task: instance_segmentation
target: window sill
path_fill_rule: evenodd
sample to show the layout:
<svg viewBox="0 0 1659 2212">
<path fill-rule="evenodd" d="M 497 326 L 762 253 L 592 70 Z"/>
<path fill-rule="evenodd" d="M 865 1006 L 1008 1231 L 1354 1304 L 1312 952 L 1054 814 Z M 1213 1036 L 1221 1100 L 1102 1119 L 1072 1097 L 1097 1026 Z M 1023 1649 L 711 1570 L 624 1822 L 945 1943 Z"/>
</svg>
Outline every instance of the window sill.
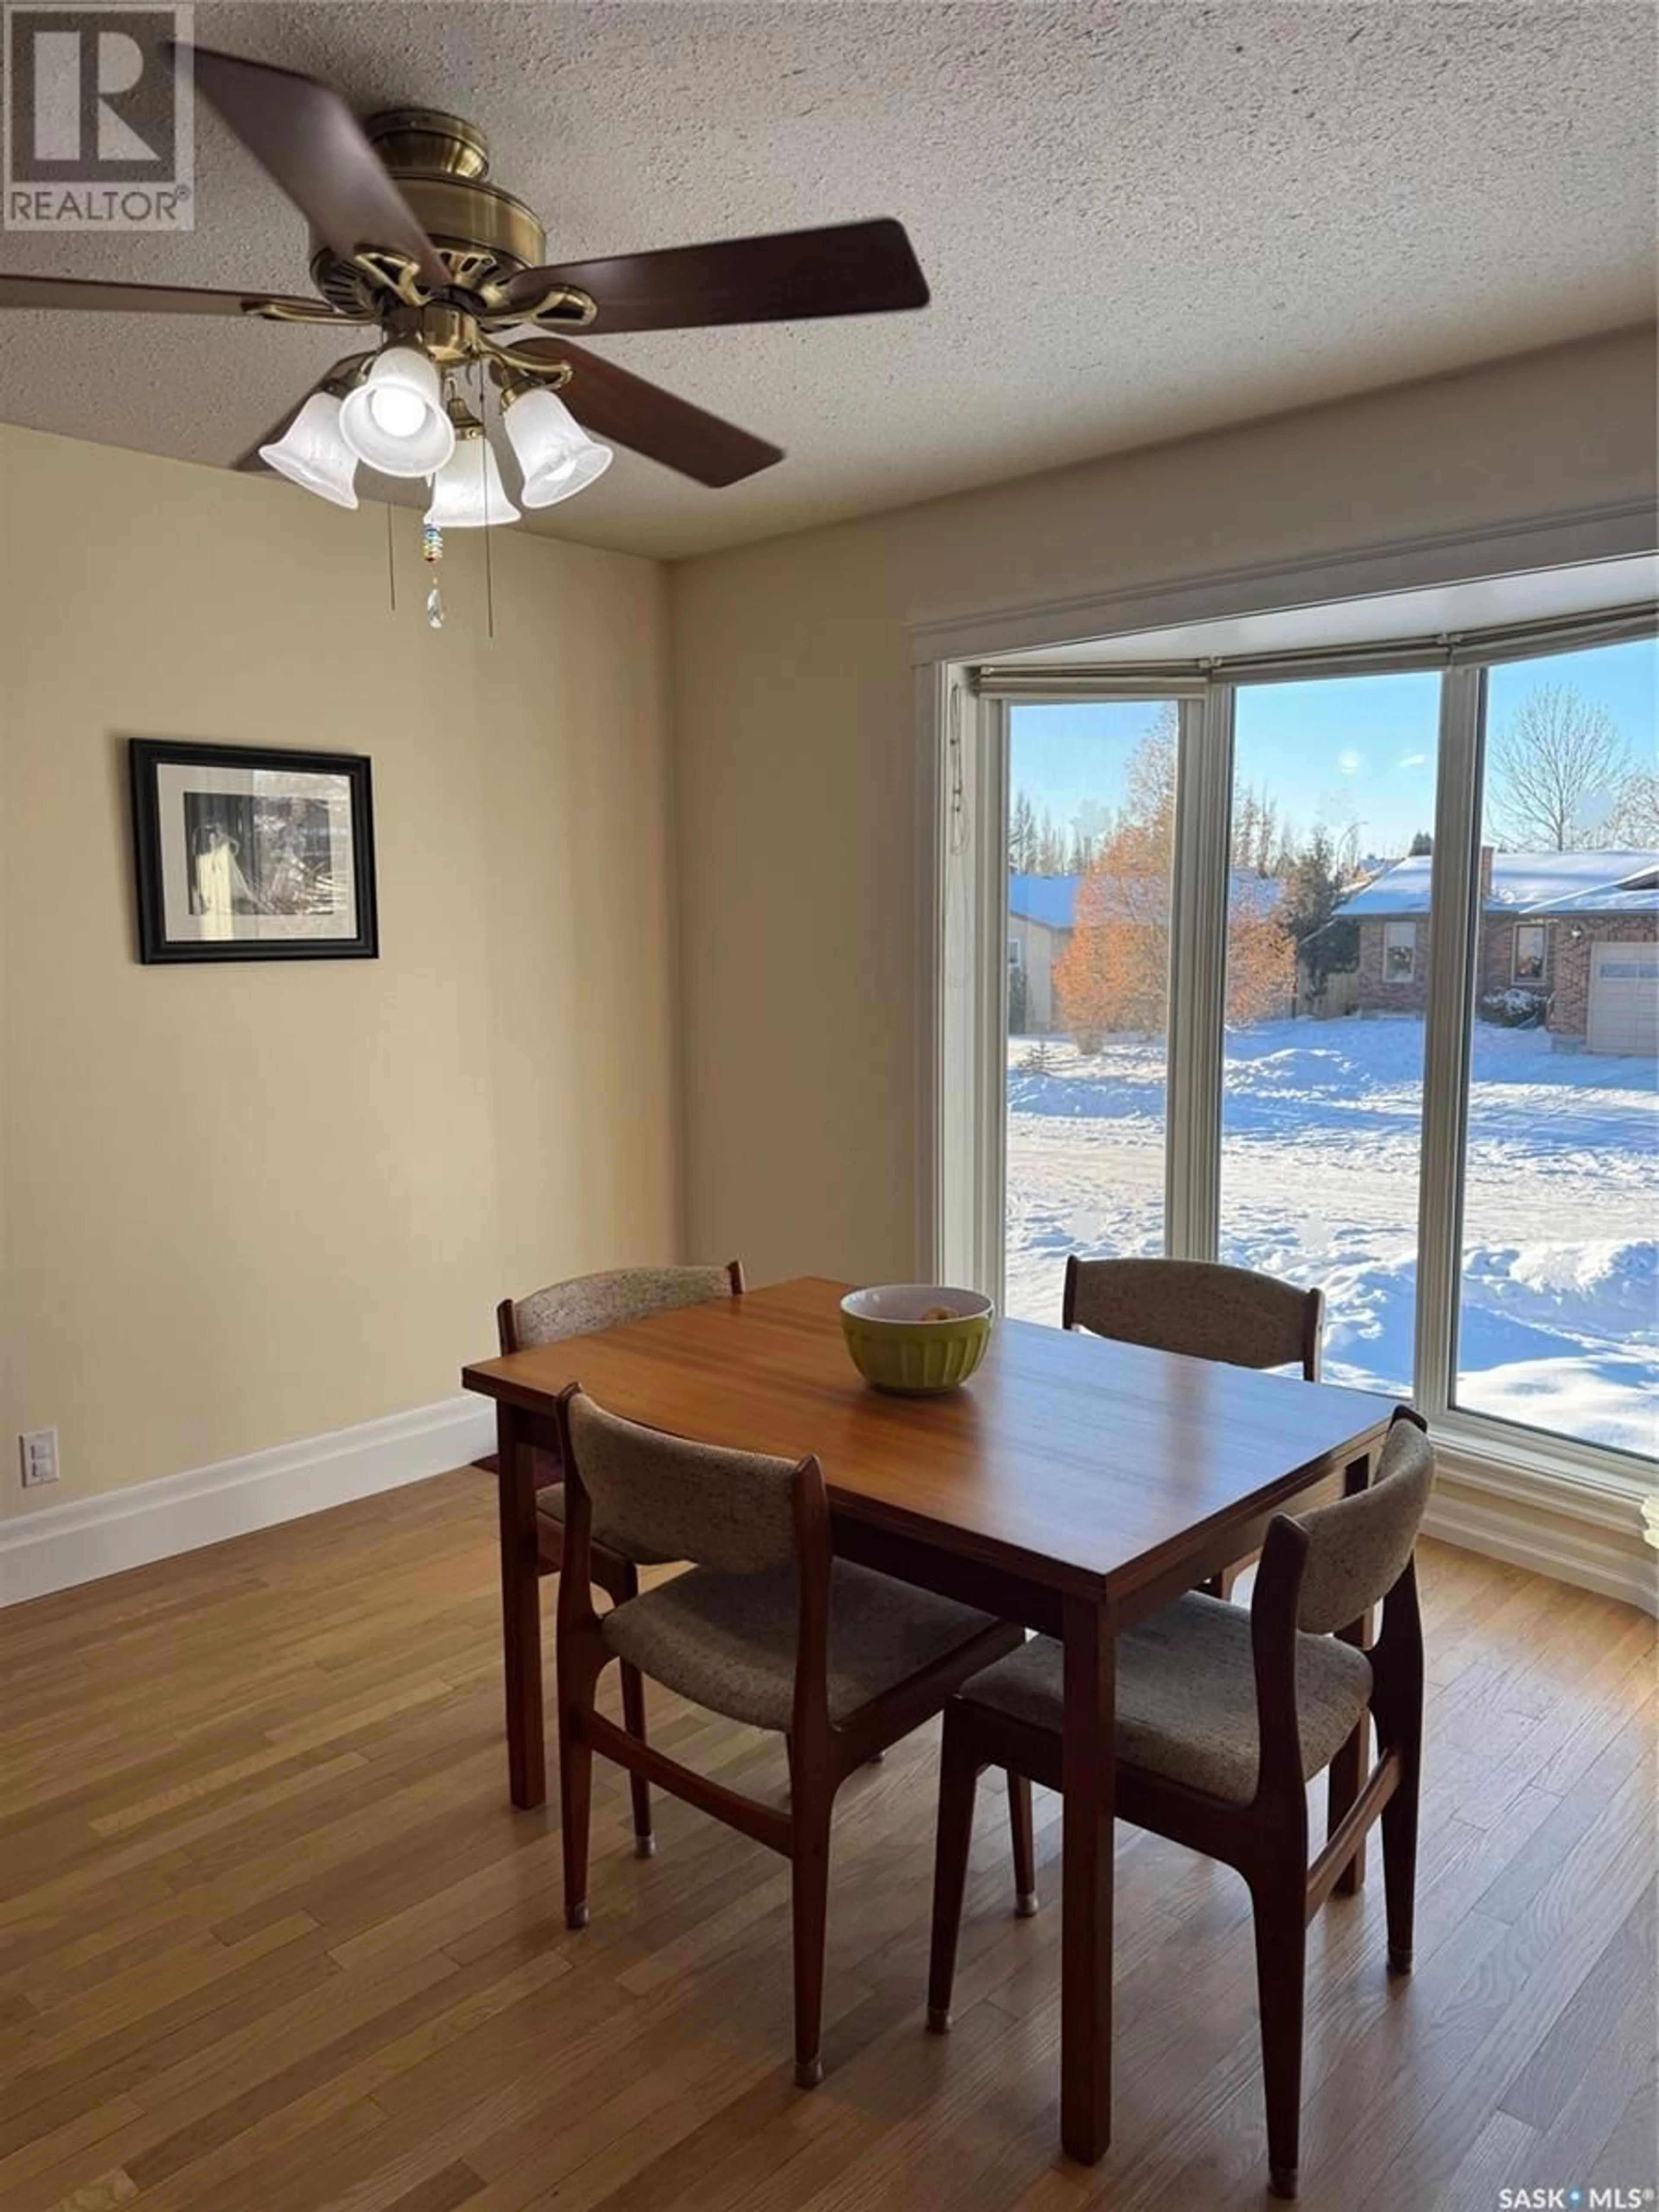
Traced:
<svg viewBox="0 0 1659 2212">
<path fill-rule="evenodd" d="M 1585 1587 L 1659 1617 L 1659 1504 L 1652 1480 L 1597 1463 L 1603 1456 L 1506 1436 L 1495 1437 L 1489 1425 L 1452 1413 L 1431 1424 L 1441 1470 L 1425 1530 L 1430 1534 L 1532 1571 Z"/>
</svg>

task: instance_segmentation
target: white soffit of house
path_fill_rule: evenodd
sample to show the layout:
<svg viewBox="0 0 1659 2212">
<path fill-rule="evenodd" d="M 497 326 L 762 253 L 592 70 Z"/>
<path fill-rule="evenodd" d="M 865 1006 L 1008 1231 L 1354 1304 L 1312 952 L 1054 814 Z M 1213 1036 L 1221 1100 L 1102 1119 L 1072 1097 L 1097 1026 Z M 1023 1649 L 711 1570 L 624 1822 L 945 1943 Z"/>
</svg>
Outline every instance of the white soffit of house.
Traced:
<svg viewBox="0 0 1659 2212">
<path fill-rule="evenodd" d="M 1176 663 L 1363 647 L 1564 618 L 1601 610 L 1639 605 L 1659 598 L 1659 555 L 1644 554 L 1570 567 L 1497 575 L 1412 590 L 1209 619 L 996 655 L 999 668 L 1122 666 L 1145 663 Z"/>
</svg>

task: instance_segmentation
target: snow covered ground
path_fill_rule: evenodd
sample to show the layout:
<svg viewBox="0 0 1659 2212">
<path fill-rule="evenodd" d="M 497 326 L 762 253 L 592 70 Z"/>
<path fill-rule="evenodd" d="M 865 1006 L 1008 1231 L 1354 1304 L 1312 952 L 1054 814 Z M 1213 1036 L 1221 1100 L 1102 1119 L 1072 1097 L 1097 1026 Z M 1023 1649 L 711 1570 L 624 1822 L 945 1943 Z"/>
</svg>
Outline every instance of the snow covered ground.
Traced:
<svg viewBox="0 0 1659 2212">
<path fill-rule="evenodd" d="M 1552 1051 L 1546 1034 L 1478 1025 L 1474 1045 L 1458 1364 L 1460 1404 L 1559 1433 L 1652 1454 L 1659 1437 L 1659 1093 L 1650 1062 Z M 1326 1370 L 1331 1380 L 1405 1391 L 1412 1371 L 1423 1026 L 1418 1019 L 1268 1022 L 1228 1036 L 1222 1171 L 1222 1257 L 1326 1289 Z M 1036 1067 L 1037 1040 L 1012 1040 L 1009 1053 L 1007 1308 L 1017 1317 L 1057 1322 L 1064 1255 L 1154 1253 L 1162 1246 L 1164 1096 L 1163 1045 L 1123 1037 L 1086 1060 L 1066 1040 L 1046 1040 Z"/>
</svg>

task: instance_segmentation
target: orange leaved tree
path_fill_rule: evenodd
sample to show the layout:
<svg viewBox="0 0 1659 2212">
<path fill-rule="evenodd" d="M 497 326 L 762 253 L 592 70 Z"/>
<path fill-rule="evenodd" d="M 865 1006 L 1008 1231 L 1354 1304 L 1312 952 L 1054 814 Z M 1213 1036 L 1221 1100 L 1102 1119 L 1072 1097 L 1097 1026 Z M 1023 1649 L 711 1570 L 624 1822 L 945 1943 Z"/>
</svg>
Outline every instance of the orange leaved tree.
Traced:
<svg viewBox="0 0 1659 2212">
<path fill-rule="evenodd" d="M 1127 805 L 1079 888 L 1073 935 L 1054 967 L 1054 984 L 1066 1025 L 1083 1050 L 1094 1052 L 1109 1032 L 1161 1035 L 1166 1027 L 1170 958 L 1170 891 L 1176 789 L 1176 714 L 1169 709 L 1139 746 L 1130 762 Z M 1237 872 L 1230 894 L 1226 1017 L 1230 1024 L 1246 1024 L 1285 1011 L 1295 983 L 1295 945 L 1279 917 L 1278 886 L 1273 880 Z"/>
</svg>

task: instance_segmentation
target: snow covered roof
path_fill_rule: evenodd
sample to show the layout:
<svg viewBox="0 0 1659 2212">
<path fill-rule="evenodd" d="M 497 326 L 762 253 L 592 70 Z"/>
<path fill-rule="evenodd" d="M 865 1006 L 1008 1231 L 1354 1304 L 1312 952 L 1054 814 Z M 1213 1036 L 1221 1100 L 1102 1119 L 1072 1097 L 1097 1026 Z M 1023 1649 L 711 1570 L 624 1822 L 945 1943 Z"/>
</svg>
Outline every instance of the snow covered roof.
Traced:
<svg viewBox="0 0 1659 2212">
<path fill-rule="evenodd" d="M 1073 926 L 1078 890 L 1082 879 L 1079 875 L 1045 876 L 1016 872 L 1009 877 L 1008 908 L 1011 916 L 1033 921 L 1055 930 L 1070 930 Z"/>
<path fill-rule="evenodd" d="M 1493 854 L 1490 891 L 1486 902 L 1487 911 L 1563 911 L 1563 902 L 1571 901 L 1574 911 L 1624 911 L 1626 896 L 1645 898 L 1646 893 L 1624 894 L 1620 888 L 1631 879 L 1659 871 L 1659 853 L 1593 852 L 1498 853 Z M 1347 917 L 1425 915 L 1429 913 L 1432 857 L 1424 854 L 1402 860 L 1341 904 L 1340 911 Z M 1609 895 L 1620 898 L 1621 904 L 1609 908 L 1605 902 Z"/>
<path fill-rule="evenodd" d="M 1600 915 L 1659 914 L 1659 865 L 1638 871 L 1614 885 L 1593 889 L 1539 904 L 1531 911 L 1552 915 L 1589 913 Z"/>
</svg>

